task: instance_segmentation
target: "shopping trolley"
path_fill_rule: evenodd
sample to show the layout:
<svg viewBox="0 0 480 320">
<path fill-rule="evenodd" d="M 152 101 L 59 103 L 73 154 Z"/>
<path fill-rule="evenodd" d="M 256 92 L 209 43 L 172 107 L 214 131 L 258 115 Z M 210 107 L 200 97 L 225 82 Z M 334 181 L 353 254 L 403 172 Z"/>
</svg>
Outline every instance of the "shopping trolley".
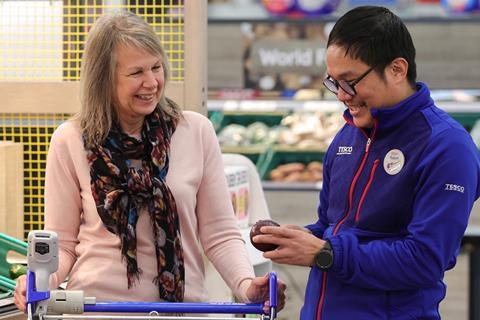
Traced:
<svg viewBox="0 0 480 320">
<path fill-rule="evenodd" d="M 263 309 L 263 303 L 195 303 L 173 302 L 97 302 L 95 297 L 85 297 L 82 290 L 48 290 L 49 275 L 58 269 L 58 250 L 56 233 L 49 231 L 30 231 L 28 238 L 28 262 L 27 285 L 27 312 L 29 320 L 80 319 L 99 319 L 166 320 L 174 319 L 193 320 L 207 319 L 226 320 L 237 320 L 229 315 L 255 315 L 257 320 L 276 320 L 277 306 L 277 277 L 275 272 L 269 273 L 269 312 L 265 313 Z M 199 314 L 225 315 L 225 317 L 200 317 Z M 198 316 L 189 316 L 185 314 L 195 314 Z M 146 315 L 134 315 L 142 312 Z M 111 315 L 113 312 L 122 315 Z M 162 314 L 169 314 L 172 316 L 166 316 Z"/>
</svg>

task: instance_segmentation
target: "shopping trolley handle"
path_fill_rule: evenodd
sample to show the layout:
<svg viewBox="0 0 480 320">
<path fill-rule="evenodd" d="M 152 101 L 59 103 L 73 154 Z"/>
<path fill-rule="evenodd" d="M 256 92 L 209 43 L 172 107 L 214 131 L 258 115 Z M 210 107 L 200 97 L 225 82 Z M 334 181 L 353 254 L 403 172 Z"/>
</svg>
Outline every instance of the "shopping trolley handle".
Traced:
<svg viewBox="0 0 480 320">
<path fill-rule="evenodd" d="M 47 318 L 48 314 L 80 314 L 86 312 L 108 312 L 112 313 L 123 312 L 133 313 L 138 312 L 147 313 L 151 312 L 168 313 L 209 313 L 232 314 L 253 314 L 262 315 L 262 319 L 266 317 L 270 320 L 276 319 L 277 309 L 277 275 L 273 271 L 269 273 L 269 313 L 264 313 L 263 308 L 263 303 L 194 303 L 172 302 L 98 302 L 92 297 L 85 297 L 82 290 L 55 290 L 49 291 L 48 285 L 50 275 L 58 269 L 58 252 L 57 233 L 50 231 L 31 231 L 28 236 L 28 263 L 27 286 L 27 305 L 28 319 L 39 318 Z"/>
<path fill-rule="evenodd" d="M 84 309 L 85 312 L 104 312 L 113 313 L 124 312 L 135 313 L 139 312 L 142 313 L 154 311 L 161 313 L 208 313 L 231 314 L 250 314 L 265 315 L 263 308 L 263 303 L 229 303 L 227 302 L 217 303 L 164 302 L 97 302 L 93 304 L 85 304 Z M 269 275 L 269 319 L 275 319 L 277 311 L 277 275 L 273 270 Z"/>
<path fill-rule="evenodd" d="M 85 312 L 104 313 L 162 313 L 166 314 L 170 313 L 179 314 L 185 313 L 192 314 L 252 314 L 261 315 L 263 319 L 275 320 L 277 315 L 277 275 L 273 271 L 269 273 L 269 312 L 265 313 L 263 309 L 263 303 L 230 303 L 226 302 L 208 303 L 172 302 L 113 302 L 109 301 L 97 302 L 95 298 L 89 297 L 84 297 L 82 290 L 56 290 L 40 292 L 35 289 L 35 273 L 29 270 L 27 278 L 27 301 L 29 320 L 36 319 L 43 319 L 56 318 L 51 315 L 66 314 L 81 314 Z"/>
</svg>

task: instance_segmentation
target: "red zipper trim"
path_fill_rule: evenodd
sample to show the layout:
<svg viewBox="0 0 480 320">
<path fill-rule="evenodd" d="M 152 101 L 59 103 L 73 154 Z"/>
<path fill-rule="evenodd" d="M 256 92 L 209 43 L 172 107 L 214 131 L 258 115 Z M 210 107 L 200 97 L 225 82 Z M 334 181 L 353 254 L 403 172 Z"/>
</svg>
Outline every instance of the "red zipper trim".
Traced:
<svg viewBox="0 0 480 320">
<path fill-rule="evenodd" d="M 373 133 L 371 138 L 368 137 L 366 133 L 362 130 L 360 131 L 368 138 L 367 142 L 364 156 L 360 165 L 352 181 L 349 191 L 349 209 L 339 223 L 334 227 L 333 235 L 336 235 L 340 227 L 346 220 L 350 213 L 352 209 L 353 203 L 353 193 L 354 187 L 362 171 L 366 161 L 371 144 L 375 138 L 377 129 L 378 123 L 377 119 L 374 119 L 374 128 Z M 317 320 L 321 320 L 322 313 L 326 287 L 327 273 L 323 271 L 322 280 L 322 288 L 321 293 L 317 307 Z M 369 186 L 371 183 L 371 179 L 373 179 L 373 175 L 372 172 L 369 181 L 367 184 L 366 189 L 368 190 Z M 374 163 L 374 169 L 371 170 L 374 172 L 379 162 L 377 158 Z M 353 122 L 349 119 L 345 117 L 346 121 L 351 125 L 355 126 Z M 360 201 L 362 201 L 366 194 L 365 190 Z M 357 215 L 359 212 L 357 210 Z"/>
<path fill-rule="evenodd" d="M 374 162 L 370 175 L 369 179 L 362 195 L 359 203 L 355 218 L 355 222 L 358 222 L 362 205 L 363 205 L 364 200 L 369 189 L 373 180 L 375 172 L 379 163 L 379 161 L 377 158 Z"/>
<path fill-rule="evenodd" d="M 366 161 L 368 154 L 369 149 L 372 139 L 368 138 L 364 156 L 360 165 L 352 181 L 349 191 L 349 208 L 346 213 L 334 228 L 333 235 L 337 233 L 339 228 L 346 220 L 350 213 L 352 209 L 353 197 L 353 193 L 354 187 L 362 171 Z M 317 307 L 317 320 L 321 320 L 321 316 L 323 307 L 323 303 L 326 289 L 326 272 L 324 272 L 322 278 L 322 288 L 320 298 Z"/>
<path fill-rule="evenodd" d="M 319 302 L 317 308 L 317 319 L 321 319 L 322 310 L 323 308 L 323 304 L 325 296 L 326 282 L 326 272 L 324 272 L 322 278 L 322 288 L 320 297 Z"/>
<path fill-rule="evenodd" d="M 365 153 L 363 157 L 362 161 L 352 181 L 349 191 L 349 207 L 347 211 L 340 221 L 338 222 L 333 231 L 333 235 L 336 235 L 341 225 L 345 222 L 349 215 L 352 209 L 353 205 L 353 194 L 354 188 L 359 177 L 362 171 L 367 159 L 369 148 L 371 143 L 371 139 L 369 138 L 368 137 Z"/>
</svg>

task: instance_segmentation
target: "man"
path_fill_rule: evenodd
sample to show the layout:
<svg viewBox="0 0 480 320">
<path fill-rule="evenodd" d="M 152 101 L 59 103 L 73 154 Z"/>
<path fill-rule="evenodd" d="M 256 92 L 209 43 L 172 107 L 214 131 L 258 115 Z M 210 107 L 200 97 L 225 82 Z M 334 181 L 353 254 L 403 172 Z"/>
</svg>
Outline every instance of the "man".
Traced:
<svg viewBox="0 0 480 320">
<path fill-rule="evenodd" d="M 254 238 L 254 242 L 278 244 L 278 249 L 263 254 L 274 262 L 311 267 L 300 319 L 440 319 L 438 308 L 446 293 L 446 287 L 442 280 L 445 271 L 453 268 L 474 201 L 479 197 L 480 164 L 478 151 L 467 132 L 447 114 L 435 106 L 426 85 L 416 81 L 415 49 L 410 34 L 401 20 L 386 8 L 367 6 L 356 8 L 348 12 L 337 21 L 329 37 L 326 54 L 327 74 L 324 84 L 346 107 L 344 115 L 346 122 L 329 147 L 324 160 L 324 179 L 318 211 L 318 221 L 305 229 L 289 225 L 278 227 L 262 227 L 263 234 Z"/>
</svg>

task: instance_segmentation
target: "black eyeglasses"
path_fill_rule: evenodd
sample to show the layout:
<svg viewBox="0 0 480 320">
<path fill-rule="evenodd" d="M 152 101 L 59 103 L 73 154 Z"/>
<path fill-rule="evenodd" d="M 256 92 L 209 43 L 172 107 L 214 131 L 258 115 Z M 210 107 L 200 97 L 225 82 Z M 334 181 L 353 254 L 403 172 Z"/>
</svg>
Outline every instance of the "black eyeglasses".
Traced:
<svg viewBox="0 0 480 320">
<path fill-rule="evenodd" d="M 336 80 L 329 76 L 323 80 L 323 83 L 326 88 L 330 91 L 335 94 L 338 94 L 339 88 L 340 88 L 348 94 L 354 97 L 357 93 L 354 87 L 376 67 L 371 67 L 364 73 L 359 77 L 351 81 L 340 80 Z"/>
</svg>

